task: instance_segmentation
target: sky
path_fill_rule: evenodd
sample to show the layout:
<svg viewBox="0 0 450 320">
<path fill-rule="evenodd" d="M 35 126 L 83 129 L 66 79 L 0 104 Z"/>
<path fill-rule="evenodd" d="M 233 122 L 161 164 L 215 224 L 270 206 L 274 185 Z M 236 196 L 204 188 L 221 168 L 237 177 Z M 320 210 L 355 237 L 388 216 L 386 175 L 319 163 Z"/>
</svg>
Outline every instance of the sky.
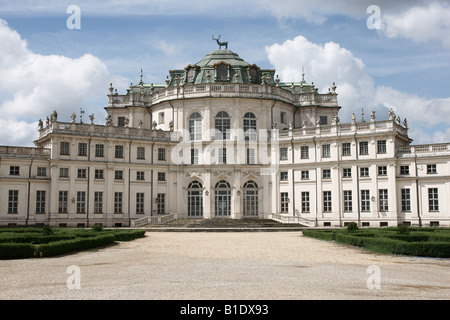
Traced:
<svg viewBox="0 0 450 320">
<path fill-rule="evenodd" d="M 122 95 L 132 82 L 137 85 L 142 67 L 144 82 L 163 83 L 169 71 L 197 63 L 207 54 L 219 48 L 212 37 L 221 34 L 221 41 L 228 41 L 228 49 L 236 53 L 247 62 L 263 68 L 275 69 L 281 80 L 285 82 L 301 81 L 303 68 L 306 80 L 324 93 L 335 83 L 337 87 L 340 123 L 348 123 L 353 112 L 359 120 L 362 111 L 368 120 L 371 111 L 376 111 L 376 120 L 386 120 L 391 107 L 401 120 L 407 119 L 410 137 L 414 144 L 450 143 L 450 18 L 450 1 L 406 0 L 389 1 L 361 0 L 334 1 L 316 0 L 229 0 L 225 1 L 207 0 L 138 0 L 124 1 L 114 0 L 96 1 L 78 0 L 64 1 L 0 0 L 0 145 L 21 146 L 34 146 L 33 141 L 38 138 L 38 121 L 46 119 L 55 109 L 58 113 L 58 121 L 70 122 L 70 115 L 76 112 L 78 120 L 82 108 L 85 120 L 93 113 L 97 124 L 105 124 L 108 89 L 110 82 Z"/>
</svg>

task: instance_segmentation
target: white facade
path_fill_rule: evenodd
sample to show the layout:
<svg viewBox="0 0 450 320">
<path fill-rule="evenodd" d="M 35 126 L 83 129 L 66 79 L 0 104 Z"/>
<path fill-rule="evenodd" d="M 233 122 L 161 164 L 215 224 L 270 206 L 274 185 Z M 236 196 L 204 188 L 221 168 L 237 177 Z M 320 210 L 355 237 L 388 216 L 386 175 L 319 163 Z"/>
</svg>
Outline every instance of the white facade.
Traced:
<svg viewBox="0 0 450 320">
<path fill-rule="evenodd" d="M 183 218 L 223 218 L 227 219 L 261 218 L 300 223 L 308 227 L 343 226 L 352 221 L 364 227 L 395 226 L 399 224 L 450 226 L 450 144 L 411 146 L 407 125 L 391 112 L 388 120 L 376 121 L 373 113 L 367 122 L 352 118 L 347 124 L 339 121 L 336 87 L 323 94 L 303 79 L 297 83 L 281 83 L 273 70 L 263 70 L 247 63 L 230 50 L 215 50 L 195 65 L 189 65 L 183 70 L 172 70 L 165 84 L 145 84 L 131 85 L 125 94 L 118 94 L 111 85 L 109 89 L 106 125 L 95 124 L 92 116 L 90 124 L 77 123 L 74 115 L 71 122 L 59 122 L 55 113 L 39 128 L 40 135 L 35 148 L 0 147 L 0 184 L 1 192 L 0 225 L 24 225 L 47 224 L 55 226 L 88 226 L 99 222 L 106 226 L 134 226 Z"/>
</svg>

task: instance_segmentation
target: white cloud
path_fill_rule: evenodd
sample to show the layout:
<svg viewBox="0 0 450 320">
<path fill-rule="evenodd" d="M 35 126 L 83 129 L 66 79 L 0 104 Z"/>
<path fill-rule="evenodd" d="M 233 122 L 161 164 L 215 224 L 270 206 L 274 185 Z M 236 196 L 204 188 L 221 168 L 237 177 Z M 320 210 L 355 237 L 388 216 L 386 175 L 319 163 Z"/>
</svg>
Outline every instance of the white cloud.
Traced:
<svg viewBox="0 0 450 320">
<path fill-rule="evenodd" d="M 29 50 L 26 43 L 17 32 L 9 28 L 6 22 L 0 19 L 0 65 L 0 90 L 3 101 L 0 101 L 0 109 L 4 126 L 0 126 L 0 144 L 9 144 L 14 141 L 21 145 L 31 145 L 35 135 L 24 136 L 24 132 L 30 133 L 29 126 L 33 126 L 37 131 L 36 123 L 39 118 L 43 119 L 55 109 L 61 115 L 60 119 L 69 119 L 69 115 L 73 112 L 78 113 L 81 107 L 86 110 L 85 103 L 90 99 L 107 90 L 109 77 L 107 68 L 96 56 L 86 54 L 76 59 L 61 56 L 36 54 Z"/>
<path fill-rule="evenodd" d="M 319 88 L 319 92 L 326 92 L 334 80 L 337 86 L 339 104 L 342 108 L 340 114 L 341 122 L 350 122 L 351 113 L 359 114 L 363 108 L 367 121 L 370 111 L 375 111 L 378 120 L 386 119 L 390 108 L 403 119 L 407 118 L 411 137 L 418 143 L 432 143 L 434 138 L 439 138 L 440 142 L 445 141 L 450 141 L 448 126 L 450 117 L 450 98 L 434 99 L 427 99 L 416 95 L 408 94 L 387 86 L 376 86 L 367 71 L 363 62 L 346 49 L 333 42 L 328 42 L 322 45 L 313 43 L 301 35 L 292 40 L 288 40 L 281 44 L 276 44 L 266 47 L 269 60 L 278 72 L 282 81 L 286 82 L 301 81 L 301 68 L 304 65 L 307 83 L 314 82 L 315 86 Z"/>
</svg>

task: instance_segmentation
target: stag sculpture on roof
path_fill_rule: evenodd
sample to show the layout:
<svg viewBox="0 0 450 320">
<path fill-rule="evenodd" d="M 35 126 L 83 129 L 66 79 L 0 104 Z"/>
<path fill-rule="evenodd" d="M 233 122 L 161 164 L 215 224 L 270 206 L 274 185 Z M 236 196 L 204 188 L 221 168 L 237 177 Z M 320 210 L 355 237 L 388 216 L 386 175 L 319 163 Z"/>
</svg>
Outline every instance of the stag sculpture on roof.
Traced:
<svg viewBox="0 0 450 320">
<path fill-rule="evenodd" d="M 220 39 L 221 35 L 219 34 L 218 38 L 214 38 L 214 34 L 212 37 L 213 40 L 217 40 L 216 41 L 219 46 L 219 49 L 222 49 L 222 46 L 226 47 L 224 48 L 227 49 L 228 43 L 229 42 L 220 42 Z"/>
</svg>

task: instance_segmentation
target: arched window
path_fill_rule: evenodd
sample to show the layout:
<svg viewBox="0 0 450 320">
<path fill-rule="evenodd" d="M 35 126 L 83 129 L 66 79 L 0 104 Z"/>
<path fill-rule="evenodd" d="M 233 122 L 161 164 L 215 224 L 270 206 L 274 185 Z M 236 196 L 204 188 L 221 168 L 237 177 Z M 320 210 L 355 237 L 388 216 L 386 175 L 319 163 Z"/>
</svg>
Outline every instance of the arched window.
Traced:
<svg viewBox="0 0 450 320">
<path fill-rule="evenodd" d="M 217 114 L 217 115 L 215 119 L 215 139 L 218 140 L 229 140 L 230 138 L 230 118 L 227 112 L 222 111 Z"/>
<path fill-rule="evenodd" d="M 188 189 L 188 217 L 202 217 L 203 215 L 203 201 L 202 184 L 198 181 L 194 181 L 189 184 Z"/>
<path fill-rule="evenodd" d="M 192 113 L 189 119 L 189 130 L 190 140 L 192 141 L 197 140 L 201 140 L 202 138 L 202 118 L 200 114 L 201 113 L 195 112 L 193 113 Z"/>
<path fill-rule="evenodd" d="M 256 118 L 254 114 L 250 112 L 247 112 L 244 116 L 243 120 L 243 124 L 244 136 L 245 140 L 256 141 L 257 136 L 256 125 Z"/>
<path fill-rule="evenodd" d="M 244 189 L 243 196 L 243 213 L 244 217 L 257 217 L 258 215 L 258 188 L 257 184 L 253 181 L 248 181 L 244 184 L 243 189 Z"/>
<path fill-rule="evenodd" d="M 231 210 L 231 189 L 230 184 L 226 181 L 223 180 L 218 182 L 215 186 L 215 216 L 220 217 L 226 216 L 230 216 Z"/>
<path fill-rule="evenodd" d="M 228 66 L 222 63 L 216 66 L 216 80 L 219 81 L 228 81 Z"/>
</svg>

